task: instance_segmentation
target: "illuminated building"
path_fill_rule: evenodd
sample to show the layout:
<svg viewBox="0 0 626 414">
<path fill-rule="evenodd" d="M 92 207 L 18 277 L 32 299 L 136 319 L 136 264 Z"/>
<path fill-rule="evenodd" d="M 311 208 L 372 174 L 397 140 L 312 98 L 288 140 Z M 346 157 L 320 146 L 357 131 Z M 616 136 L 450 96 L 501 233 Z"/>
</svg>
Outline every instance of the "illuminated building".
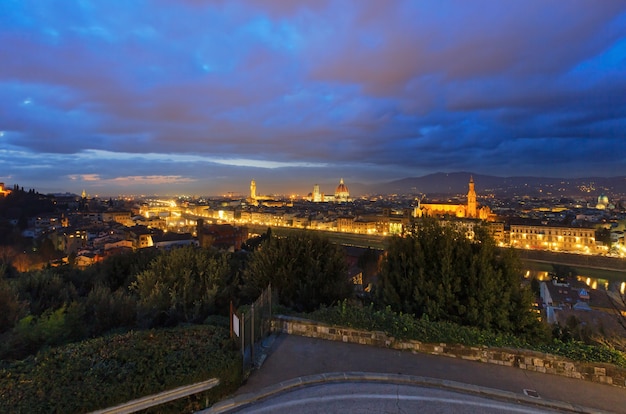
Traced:
<svg viewBox="0 0 626 414">
<path fill-rule="evenodd" d="M 468 218 L 477 218 L 477 208 L 476 193 L 475 191 L 473 177 L 470 177 L 469 186 L 467 197 L 467 209 L 466 214 Z"/>
<path fill-rule="evenodd" d="M 337 230 L 341 232 L 346 232 L 360 234 L 372 234 L 376 233 L 377 229 L 377 222 L 375 219 L 367 218 L 339 217 L 337 220 Z"/>
<path fill-rule="evenodd" d="M 342 177 L 340 182 L 336 188 L 334 194 L 329 195 L 322 193 L 319 184 L 316 183 L 313 188 L 313 192 L 308 194 L 308 196 L 304 199 L 317 203 L 321 202 L 332 203 L 334 202 L 339 203 L 343 203 L 352 201 L 348 188 Z"/>
<path fill-rule="evenodd" d="M 346 202 L 351 201 L 349 192 L 348 188 L 345 184 L 343 178 L 341 178 L 339 184 L 336 188 L 335 193 L 335 201 L 338 202 Z"/>
<path fill-rule="evenodd" d="M 250 184 L 250 195 L 247 199 L 246 201 L 251 205 L 258 206 L 261 202 L 266 201 L 264 202 L 273 201 L 271 196 L 261 195 L 257 194 L 257 188 L 256 181 L 253 179 Z"/>
<path fill-rule="evenodd" d="M 254 179 L 251 181 L 250 188 L 250 199 L 255 200 L 256 200 L 256 183 Z"/>
<path fill-rule="evenodd" d="M 0 182 L 0 197 L 3 197 L 9 195 L 11 192 L 11 190 L 5 188 L 5 184 Z"/>
<path fill-rule="evenodd" d="M 315 184 L 314 187 L 312 195 L 312 201 L 315 202 L 319 202 L 323 201 L 323 197 L 320 191 L 320 187 L 319 184 Z"/>
<path fill-rule="evenodd" d="M 607 196 L 603 194 L 602 193 L 599 197 L 598 195 L 597 203 L 595 207 L 597 209 L 602 210 L 609 209 L 613 209 L 616 207 L 615 206 L 609 203 L 609 200 Z"/>
<path fill-rule="evenodd" d="M 594 254 L 598 252 L 599 247 L 596 243 L 595 236 L 595 229 L 591 228 L 570 227 L 560 226 L 549 226 L 538 224 L 511 224 L 510 229 L 510 243 L 512 247 L 530 249 L 534 249 Z"/>
<path fill-rule="evenodd" d="M 489 231 L 492 236 L 497 244 L 502 245 L 505 243 L 505 234 L 504 223 L 500 222 L 493 222 L 489 223 Z"/>
<path fill-rule="evenodd" d="M 337 220 L 337 231 L 344 232 L 348 232 L 360 234 L 376 234 L 385 235 L 402 234 L 405 229 L 409 226 L 411 219 L 411 209 L 404 209 L 401 213 L 392 213 L 390 209 L 383 209 L 382 214 L 376 215 L 361 215 L 357 217 L 339 217 Z"/>
<path fill-rule="evenodd" d="M 127 227 L 133 226 L 135 224 L 132 219 L 130 211 L 110 211 L 102 213 L 102 222 L 116 222 L 121 224 Z"/>
<path fill-rule="evenodd" d="M 476 192 L 475 191 L 473 177 L 470 177 L 467 196 L 467 204 L 442 204 L 419 203 L 414 212 L 415 217 L 429 216 L 433 217 L 440 216 L 450 216 L 460 218 L 478 218 L 482 220 L 491 220 L 492 213 L 489 207 L 485 206 L 478 208 Z"/>
<path fill-rule="evenodd" d="M 152 240 L 153 230 L 141 225 L 137 225 L 132 227 L 126 228 L 126 238 L 132 241 L 133 249 L 140 249 L 150 247 L 154 245 Z"/>
<path fill-rule="evenodd" d="M 200 246 L 205 248 L 212 247 L 233 251 L 240 249 L 242 245 L 249 237 L 248 229 L 245 227 L 234 226 L 227 224 L 217 225 L 219 224 L 213 224 L 205 225 L 204 220 L 200 219 L 197 222 L 197 228 L 196 230 L 198 242 Z"/>
</svg>

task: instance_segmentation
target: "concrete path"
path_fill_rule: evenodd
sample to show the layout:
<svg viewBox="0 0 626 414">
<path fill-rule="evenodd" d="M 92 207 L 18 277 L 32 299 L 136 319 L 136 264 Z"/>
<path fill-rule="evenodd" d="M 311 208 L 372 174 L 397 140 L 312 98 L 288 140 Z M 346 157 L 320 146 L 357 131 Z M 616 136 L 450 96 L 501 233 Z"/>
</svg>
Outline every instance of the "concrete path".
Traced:
<svg viewBox="0 0 626 414">
<path fill-rule="evenodd" d="M 338 373 L 351 373 L 362 379 L 378 377 L 380 382 L 387 378 L 413 378 L 417 381 L 426 380 L 421 385 L 438 386 L 453 385 L 452 389 L 485 396 L 492 390 L 493 398 L 500 399 L 507 397 L 522 400 L 563 403 L 564 411 L 626 413 L 626 388 L 605 385 L 553 375 L 533 372 L 520 369 L 446 357 L 412 353 L 388 349 L 283 334 L 277 337 L 267 351 L 267 355 L 261 368 L 252 372 L 247 381 L 230 400 L 217 405 L 223 408 L 244 402 L 276 394 L 282 389 L 293 388 L 303 385 L 303 379 L 306 384 L 337 380 L 335 375 L 325 376 L 319 374 Z M 390 374 L 385 377 L 378 374 Z"/>
</svg>

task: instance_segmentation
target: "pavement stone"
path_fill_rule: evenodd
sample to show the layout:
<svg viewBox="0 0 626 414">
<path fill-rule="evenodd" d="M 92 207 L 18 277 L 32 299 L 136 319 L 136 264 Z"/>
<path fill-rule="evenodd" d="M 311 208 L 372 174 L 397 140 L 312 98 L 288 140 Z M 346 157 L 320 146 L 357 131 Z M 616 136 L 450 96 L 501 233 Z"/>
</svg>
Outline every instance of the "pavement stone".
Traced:
<svg viewBox="0 0 626 414">
<path fill-rule="evenodd" d="M 301 387 L 331 382 L 373 382 L 406 384 L 442 388 L 509 402 L 517 402 L 565 412 L 588 413 L 626 413 L 626 388 L 617 387 L 553 375 L 526 371 L 518 368 L 495 365 L 440 356 L 427 355 L 376 347 L 282 334 L 269 336 L 260 346 L 256 360 L 257 365 L 242 387 L 230 398 L 200 413 L 226 413 L 267 398 Z"/>
</svg>

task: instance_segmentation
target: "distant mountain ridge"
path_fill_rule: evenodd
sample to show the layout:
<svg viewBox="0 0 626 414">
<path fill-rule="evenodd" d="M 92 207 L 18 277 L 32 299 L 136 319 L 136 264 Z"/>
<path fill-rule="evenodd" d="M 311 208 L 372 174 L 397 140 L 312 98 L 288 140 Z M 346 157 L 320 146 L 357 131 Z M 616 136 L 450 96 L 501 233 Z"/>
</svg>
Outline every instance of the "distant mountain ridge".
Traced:
<svg viewBox="0 0 626 414">
<path fill-rule="evenodd" d="M 626 195 L 626 176 L 606 177 L 561 178 L 539 177 L 502 177 L 464 172 L 456 172 L 452 173 L 436 173 L 418 177 L 410 177 L 372 186 L 369 191 L 381 194 L 401 194 L 454 195 L 467 193 L 469 179 L 473 177 L 477 193 L 492 193 L 500 196 L 509 195 L 522 195 L 556 197 L 567 197 L 596 196 L 602 194 L 609 196 L 621 196 Z"/>
</svg>

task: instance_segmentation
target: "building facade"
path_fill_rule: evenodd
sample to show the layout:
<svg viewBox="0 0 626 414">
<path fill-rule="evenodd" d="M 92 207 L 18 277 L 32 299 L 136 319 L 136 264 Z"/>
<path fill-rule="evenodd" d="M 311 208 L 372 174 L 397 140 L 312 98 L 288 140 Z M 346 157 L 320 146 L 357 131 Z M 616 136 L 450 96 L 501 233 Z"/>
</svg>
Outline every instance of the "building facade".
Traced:
<svg viewBox="0 0 626 414">
<path fill-rule="evenodd" d="M 439 217 L 448 216 L 460 218 L 477 218 L 483 220 L 490 220 L 492 216 L 491 208 L 484 206 L 479 208 L 477 202 L 477 196 L 475 190 L 473 177 L 470 177 L 470 180 L 468 184 L 467 204 L 448 204 L 442 203 L 438 204 L 424 203 L 419 203 L 414 212 L 415 217 L 429 216 L 432 217 Z"/>
<path fill-rule="evenodd" d="M 350 196 L 350 194 L 347 185 L 345 185 L 343 178 L 342 179 L 341 177 L 340 182 L 336 188 L 335 193 L 335 201 L 338 202 L 346 202 L 351 201 Z"/>
<path fill-rule="evenodd" d="M 546 250 L 593 254 L 598 252 L 598 247 L 595 238 L 595 229 L 591 228 L 570 227 L 560 226 L 548 226 L 532 224 L 511 224 L 510 229 L 510 243 L 512 247 L 519 248 Z"/>
</svg>

